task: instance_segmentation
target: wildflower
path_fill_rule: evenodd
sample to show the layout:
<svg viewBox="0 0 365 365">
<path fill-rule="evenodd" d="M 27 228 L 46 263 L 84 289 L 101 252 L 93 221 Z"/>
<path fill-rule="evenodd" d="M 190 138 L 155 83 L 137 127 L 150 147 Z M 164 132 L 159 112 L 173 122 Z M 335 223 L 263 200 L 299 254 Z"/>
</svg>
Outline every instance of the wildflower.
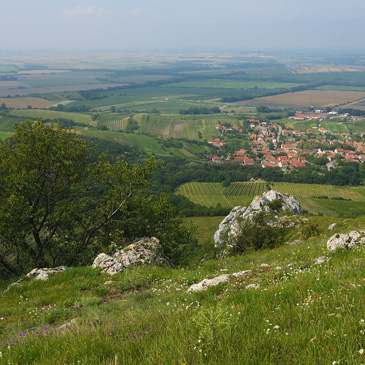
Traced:
<svg viewBox="0 0 365 365">
<path fill-rule="evenodd" d="M 361 355 L 364 353 L 364 349 L 360 349 L 359 352 Z"/>
<path fill-rule="evenodd" d="M 146 330 L 148 333 L 150 331 L 150 327 L 147 327 Z"/>
</svg>

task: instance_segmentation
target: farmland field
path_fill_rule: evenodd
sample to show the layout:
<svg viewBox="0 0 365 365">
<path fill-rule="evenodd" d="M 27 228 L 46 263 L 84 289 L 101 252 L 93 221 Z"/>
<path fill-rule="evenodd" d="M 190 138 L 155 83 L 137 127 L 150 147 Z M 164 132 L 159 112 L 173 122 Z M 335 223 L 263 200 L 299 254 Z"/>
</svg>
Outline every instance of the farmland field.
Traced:
<svg viewBox="0 0 365 365">
<path fill-rule="evenodd" d="M 271 188 L 279 192 L 295 196 L 300 202 L 303 208 L 313 214 L 322 214 L 330 216 L 345 216 L 345 217 L 365 214 L 365 187 L 346 187 L 329 185 L 307 184 L 281 183 L 272 183 Z M 266 189 L 266 182 L 258 182 L 252 183 L 248 182 L 234 183 L 225 189 L 220 183 L 205 183 L 191 182 L 180 186 L 176 192 L 185 196 L 194 203 L 209 207 L 213 207 L 219 204 L 223 207 L 228 208 L 232 208 L 237 205 L 246 205 L 250 203 L 255 195 L 261 195 Z"/>
<path fill-rule="evenodd" d="M 0 139 L 5 139 L 10 137 L 14 134 L 11 132 L 4 132 L 0 131 Z"/>
<path fill-rule="evenodd" d="M 349 104 L 347 107 L 355 109 L 364 110 L 365 112 L 365 99 L 362 100 L 355 103 Z"/>
<path fill-rule="evenodd" d="M 48 110 L 36 110 L 30 109 L 28 110 L 15 110 L 10 112 L 11 117 L 12 116 L 28 118 L 36 118 L 55 119 L 59 118 L 72 120 L 76 122 L 93 125 L 97 123 L 92 121 L 91 116 L 87 114 L 77 113 L 72 113 L 56 111 Z"/>
<path fill-rule="evenodd" d="M 209 241 L 213 241 L 213 236 L 218 227 L 220 223 L 224 218 L 224 216 L 215 216 L 213 217 L 205 217 L 183 218 L 184 224 L 188 226 L 195 226 L 196 228 L 194 235 L 201 245 Z"/>
<path fill-rule="evenodd" d="M 365 97 L 365 92 L 345 91 L 315 90 L 300 91 L 302 92 L 289 93 L 253 99 L 253 100 L 242 101 L 237 104 L 252 105 L 266 105 L 290 107 L 308 107 L 312 106 L 319 107 L 334 106 L 355 101 Z"/>
<path fill-rule="evenodd" d="M 346 187 L 329 185 L 307 184 L 279 183 L 273 183 L 272 188 L 277 191 L 295 196 L 300 202 L 305 210 L 306 210 L 310 213 L 316 214 L 321 213 L 330 216 L 348 216 L 365 214 L 365 187 Z M 351 199 L 351 201 L 347 200 L 337 200 L 340 199 Z M 320 197 L 328 197 L 328 199 L 318 198 Z M 355 208 L 348 209 L 353 206 Z"/>
<path fill-rule="evenodd" d="M 247 89 L 256 88 L 271 89 L 285 89 L 301 85 L 302 84 L 292 83 L 270 82 L 264 82 L 256 81 L 258 82 L 245 81 L 223 80 L 206 80 L 202 81 L 186 81 L 175 83 L 168 84 L 166 87 L 187 88 L 216 88 Z"/>
<path fill-rule="evenodd" d="M 23 98 L 0 98 L 0 104 L 5 103 L 8 108 L 27 108 L 28 105 L 31 105 L 33 109 L 34 108 L 46 108 L 54 104 L 54 102 L 49 101 L 45 99 L 36 97 L 25 97 Z"/>
<path fill-rule="evenodd" d="M 265 182 L 239 182 L 231 184 L 230 186 L 226 188 L 220 183 L 205 183 L 191 182 L 180 186 L 177 191 L 177 193 L 183 195 L 196 204 L 197 204 L 209 207 L 214 207 L 218 204 L 225 208 L 232 208 L 238 205 L 245 205 L 249 204 L 255 195 L 259 195 L 263 193 L 265 189 Z"/>
<path fill-rule="evenodd" d="M 316 88 L 316 90 L 330 90 L 349 91 L 360 91 L 365 92 L 365 87 L 361 86 L 354 86 L 336 85 L 324 85 Z"/>
</svg>

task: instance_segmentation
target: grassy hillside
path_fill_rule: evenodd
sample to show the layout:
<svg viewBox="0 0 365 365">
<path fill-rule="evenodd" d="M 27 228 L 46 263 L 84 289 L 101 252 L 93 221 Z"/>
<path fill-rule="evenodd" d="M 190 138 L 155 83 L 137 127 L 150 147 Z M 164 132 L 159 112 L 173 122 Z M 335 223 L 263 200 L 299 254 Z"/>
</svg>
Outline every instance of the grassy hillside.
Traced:
<svg viewBox="0 0 365 365">
<path fill-rule="evenodd" d="M 55 363 L 80 364 L 283 364 L 359 364 L 363 362 L 365 314 L 363 279 L 365 260 L 365 249 L 328 254 L 324 245 L 331 233 L 326 228 L 333 220 L 316 216 L 314 223 L 319 224 L 322 234 L 304 241 L 298 230 L 294 238 L 302 240 L 295 245 L 287 244 L 276 249 L 259 251 L 221 260 L 212 260 L 186 268 L 137 267 L 112 277 L 90 268 L 75 268 L 54 276 L 46 282 L 26 280 L 1 293 L 0 310 L 0 325 L 1 359 L 4 364 L 51 364 Z M 200 293 L 186 294 L 189 286 L 206 278 L 248 269 L 252 270 L 252 274 Z M 365 219 L 338 221 L 337 233 L 365 226 Z M 325 254 L 331 257 L 329 264 L 314 265 L 312 260 Z M 250 284 L 259 285 L 258 289 L 246 288 Z M 270 264 L 269 268 L 259 267 L 263 263 Z"/>
<path fill-rule="evenodd" d="M 272 183 L 271 188 L 282 193 L 293 195 L 298 199 L 305 210 L 312 214 L 322 214 L 327 216 L 340 217 L 352 217 L 365 215 L 365 187 L 351 187 L 311 184 L 279 183 Z M 235 183 L 231 184 L 228 188 L 224 188 L 222 184 L 218 183 L 203 183 L 193 182 L 182 185 L 178 188 L 177 193 L 185 196 L 194 203 L 206 206 L 216 206 L 218 203 L 227 208 L 232 208 L 237 205 L 245 205 L 249 204 L 254 196 L 262 194 L 267 189 L 266 182 L 257 182 L 253 183 L 247 182 Z"/>
</svg>

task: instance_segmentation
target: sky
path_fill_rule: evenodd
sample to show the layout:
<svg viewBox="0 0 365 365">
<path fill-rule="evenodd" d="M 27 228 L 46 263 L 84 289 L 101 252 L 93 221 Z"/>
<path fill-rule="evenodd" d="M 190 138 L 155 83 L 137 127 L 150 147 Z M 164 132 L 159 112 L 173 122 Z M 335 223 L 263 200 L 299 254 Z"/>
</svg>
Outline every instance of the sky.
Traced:
<svg viewBox="0 0 365 365">
<path fill-rule="evenodd" d="M 0 0 L 1 9 L 0 26 L 0 49 L 104 50 L 139 51 L 147 50 L 200 51 L 314 49 L 326 49 L 365 50 L 365 0 L 102 0 Z"/>
</svg>

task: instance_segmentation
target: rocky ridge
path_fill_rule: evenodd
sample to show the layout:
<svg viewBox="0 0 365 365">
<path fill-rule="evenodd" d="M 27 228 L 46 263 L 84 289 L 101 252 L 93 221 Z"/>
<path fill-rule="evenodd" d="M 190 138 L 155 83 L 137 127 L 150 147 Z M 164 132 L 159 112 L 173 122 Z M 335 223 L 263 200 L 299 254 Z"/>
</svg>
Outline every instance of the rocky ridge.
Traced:
<svg viewBox="0 0 365 365">
<path fill-rule="evenodd" d="M 251 220 L 260 213 L 268 213 L 273 215 L 271 225 L 277 227 L 292 226 L 296 224 L 295 220 L 289 220 L 286 216 L 280 217 L 277 216 L 278 211 L 275 207 L 275 202 L 279 203 L 279 211 L 293 215 L 302 215 L 303 211 L 297 199 L 292 196 L 284 195 L 276 191 L 272 190 L 260 196 L 256 196 L 248 207 L 242 206 L 238 206 L 232 209 L 228 216 L 223 219 L 214 235 L 215 246 L 218 247 L 223 246 L 225 252 L 234 246 L 234 241 L 240 231 L 241 222 L 245 220 Z"/>
<path fill-rule="evenodd" d="M 158 239 L 154 237 L 149 238 L 143 238 L 139 239 L 128 246 L 118 251 L 112 256 L 110 256 L 104 253 L 99 254 L 95 259 L 92 266 L 93 268 L 100 267 L 103 271 L 105 273 L 113 275 L 123 271 L 130 266 L 147 265 L 170 266 L 170 261 L 164 256 L 162 247 Z"/>
</svg>

